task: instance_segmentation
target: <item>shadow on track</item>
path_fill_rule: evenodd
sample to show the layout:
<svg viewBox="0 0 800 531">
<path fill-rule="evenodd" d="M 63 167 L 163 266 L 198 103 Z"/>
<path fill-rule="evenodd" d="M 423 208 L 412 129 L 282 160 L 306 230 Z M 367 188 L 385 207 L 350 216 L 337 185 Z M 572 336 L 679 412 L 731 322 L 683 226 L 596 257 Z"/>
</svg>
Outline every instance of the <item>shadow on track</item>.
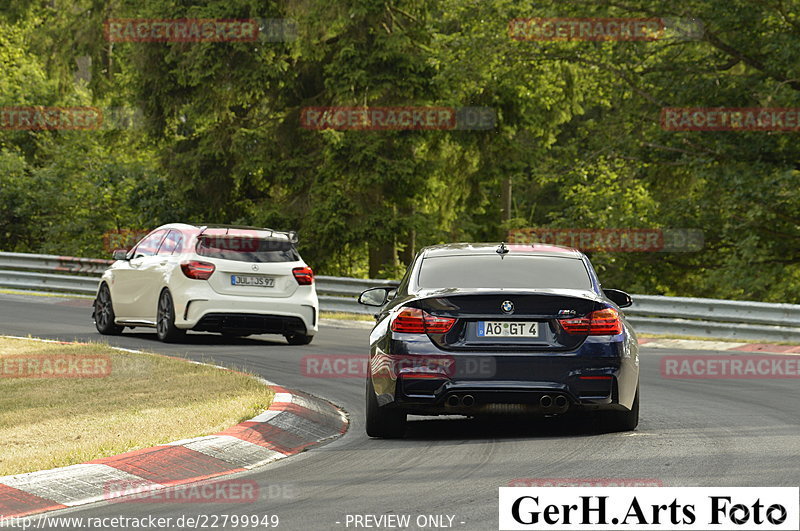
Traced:
<svg viewBox="0 0 800 531">
<path fill-rule="evenodd" d="M 263 335 L 247 337 L 238 337 L 224 336 L 220 334 L 210 333 L 192 333 L 190 332 L 178 341 L 168 344 L 177 347 L 184 345 L 189 346 L 202 345 L 200 346 L 217 345 L 252 346 L 266 347 L 287 347 L 287 342 L 281 335 Z M 122 337 L 134 338 L 161 345 L 165 344 L 158 340 L 155 330 L 151 331 L 148 329 L 143 329 L 143 332 L 126 330 L 122 335 Z"/>
<path fill-rule="evenodd" d="M 488 439 L 541 438 L 556 438 L 585 436 L 589 437 L 611 432 L 602 426 L 593 415 L 574 414 L 555 417 L 541 417 L 520 415 L 500 417 L 490 419 L 454 417 L 444 419 L 426 418 L 409 420 L 404 440 L 415 441 Z"/>
</svg>

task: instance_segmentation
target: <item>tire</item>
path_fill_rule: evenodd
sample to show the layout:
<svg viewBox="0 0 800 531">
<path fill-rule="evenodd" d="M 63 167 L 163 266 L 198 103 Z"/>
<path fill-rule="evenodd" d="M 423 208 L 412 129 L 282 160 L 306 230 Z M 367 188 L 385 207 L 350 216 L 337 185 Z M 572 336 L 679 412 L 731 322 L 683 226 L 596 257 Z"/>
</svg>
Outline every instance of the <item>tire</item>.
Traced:
<svg viewBox="0 0 800 531">
<path fill-rule="evenodd" d="M 116 325 L 114 312 L 109 289 L 107 284 L 103 283 L 100 288 L 94 303 L 94 316 L 96 328 L 100 334 L 107 335 L 118 335 L 122 333 L 124 326 Z"/>
<path fill-rule="evenodd" d="M 368 436 L 376 438 L 400 438 L 404 437 L 407 421 L 407 414 L 402 411 L 379 407 L 377 401 L 371 379 L 368 375 L 366 387 L 366 432 Z"/>
<path fill-rule="evenodd" d="M 618 432 L 631 431 L 635 430 L 638 425 L 639 419 L 639 387 L 637 384 L 637 389 L 631 409 L 628 411 L 611 411 L 605 412 L 601 419 L 601 425 L 604 430 L 611 432 Z"/>
<path fill-rule="evenodd" d="M 171 295 L 168 290 L 164 289 L 159 298 L 157 313 L 157 335 L 159 340 L 166 343 L 176 342 L 185 336 L 185 330 L 180 329 L 175 326 L 175 314 L 173 301 Z"/>
<path fill-rule="evenodd" d="M 285 335 L 287 342 L 291 345 L 307 345 L 311 343 L 314 336 L 307 335 L 303 334 L 293 334 L 291 335 Z"/>
</svg>

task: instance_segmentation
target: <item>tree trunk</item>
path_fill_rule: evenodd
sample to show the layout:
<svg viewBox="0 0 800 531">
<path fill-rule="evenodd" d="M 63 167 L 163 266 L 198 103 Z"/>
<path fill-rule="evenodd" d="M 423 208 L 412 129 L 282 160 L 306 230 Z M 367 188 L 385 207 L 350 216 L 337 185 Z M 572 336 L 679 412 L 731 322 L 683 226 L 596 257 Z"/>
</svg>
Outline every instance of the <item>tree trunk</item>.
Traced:
<svg viewBox="0 0 800 531">
<path fill-rule="evenodd" d="M 397 264 L 397 257 L 394 242 L 386 243 L 376 243 L 369 243 L 369 278 L 378 278 L 380 271 L 388 266 L 392 266 Z"/>
<path fill-rule="evenodd" d="M 508 227 L 507 222 L 512 218 L 512 180 L 510 176 L 504 178 L 501 183 L 501 211 L 500 215 L 501 227 L 499 231 L 500 239 L 504 242 L 507 238 L 507 233 Z"/>
<path fill-rule="evenodd" d="M 413 259 L 416 254 L 416 229 L 411 229 L 407 234 L 404 248 L 399 254 L 399 258 L 403 265 L 407 266 L 411 263 Z"/>
</svg>

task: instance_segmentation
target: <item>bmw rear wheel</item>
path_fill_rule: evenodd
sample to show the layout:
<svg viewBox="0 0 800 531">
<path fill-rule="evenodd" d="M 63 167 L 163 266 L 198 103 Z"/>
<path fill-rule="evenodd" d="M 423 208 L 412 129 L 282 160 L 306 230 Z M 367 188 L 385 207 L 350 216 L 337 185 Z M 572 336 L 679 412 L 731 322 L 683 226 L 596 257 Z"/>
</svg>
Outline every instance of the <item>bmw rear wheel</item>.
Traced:
<svg viewBox="0 0 800 531">
<path fill-rule="evenodd" d="M 115 317 L 109 289 L 107 284 L 103 283 L 98 292 L 94 305 L 94 316 L 96 328 L 100 334 L 107 335 L 118 335 L 123 331 L 124 326 L 115 325 Z"/>
<path fill-rule="evenodd" d="M 175 314 L 173 301 L 171 295 L 167 289 L 164 289 L 159 298 L 157 316 L 157 337 L 163 342 L 174 342 L 179 340 L 185 336 L 185 330 L 180 329 L 175 326 Z"/>
<path fill-rule="evenodd" d="M 626 411 L 609 411 L 603 412 L 601 419 L 602 427 L 606 430 L 615 432 L 630 431 L 634 430 L 638 426 L 639 418 L 639 388 L 637 384 L 637 388 L 631 409 Z"/>
<path fill-rule="evenodd" d="M 371 377 L 368 376 L 366 387 L 366 431 L 368 436 L 378 438 L 402 438 L 405 432 L 407 421 L 407 417 L 406 413 L 399 410 L 379 407 L 377 401 Z"/>
</svg>

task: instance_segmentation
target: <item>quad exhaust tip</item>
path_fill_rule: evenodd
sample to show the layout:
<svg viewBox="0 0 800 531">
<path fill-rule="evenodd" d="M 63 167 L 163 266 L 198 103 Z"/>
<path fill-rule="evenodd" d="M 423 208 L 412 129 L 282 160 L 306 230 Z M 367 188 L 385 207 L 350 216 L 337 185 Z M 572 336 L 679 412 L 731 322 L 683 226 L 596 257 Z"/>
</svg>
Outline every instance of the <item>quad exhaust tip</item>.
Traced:
<svg viewBox="0 0 800 531">
<path fill-rule="evenodd" d="M 446 401 L 446 405 L 452 407 L 456 407 L 460 406 L 469 407 L 473 406 L 475 403 L 475 398 L 471 395 L 468 394 L 461 397 L 457 395 L 451 395 L 447 397 Z"/>
<path fill-rule="evenodd" d="M 549 409 L 554 407 L 558 410 L 565 410 L 569 407 L 569 402 L 566 396 L 558 394 L 554 397 L 550 395 L 544 394 L 540 399 L 539 404 L 541 408 L 545 409 Z"/>
<path fill-rule="evenodd" d="M 555 397 L 548 394 L 540 396 L 539 406 L 544 409 L 549 409 L 554 408 L 557 410 L 566 410 L 569 406 L 569 402 L 566 396 L 558 394 Z M 476 401 L 473 395 L 468 394 L 461 396 L 453 394 L 448 396 L 445 402 L 448 407 L 471 407 L 475 405 Z"/>
</svg>

